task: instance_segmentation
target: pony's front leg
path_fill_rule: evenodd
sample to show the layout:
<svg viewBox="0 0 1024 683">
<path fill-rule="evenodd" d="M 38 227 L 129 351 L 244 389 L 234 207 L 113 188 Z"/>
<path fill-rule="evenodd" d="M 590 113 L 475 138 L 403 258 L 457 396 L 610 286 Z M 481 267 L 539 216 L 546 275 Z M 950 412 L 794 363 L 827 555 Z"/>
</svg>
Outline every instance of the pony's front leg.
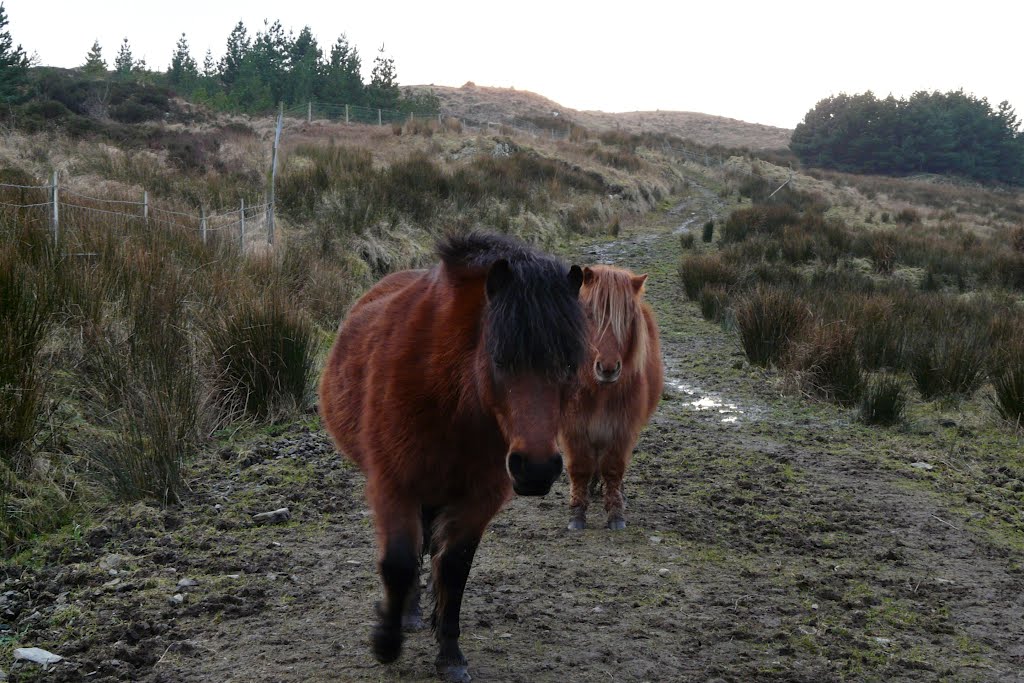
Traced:
<svg viewBox="0 0 1024 683">
<path fill-rule="evenodd" d="M 582 530 L 586 528 L 586 514 L 589 503 L 589 487 L 596 469 L 595 457 L 589 452 L 566 448 L 567 470 L 570 482 L 570 504 L 571 516 L 567 529 L 572 530 Z"/>
<path fill-rule="evenodd" d="M 452 537 L 434 558 L 434 586 L 435 594 L 434 627 L 439 649 L 435 663 L 439 675 L 448 683 L 468 683 L 471 679 L 468 670 L 468 663 L 459 646 L 461 605 L 468 576 L 482 532 Z"/>
<path fill-rule="evenodd" d="M 600 471 L 604 486 L 604 506 L 607 513 L 607 528 L 614 530 L 623 530 L 626 526 L 624 513 L 625 509 L 625 497 L 623 491 L 623 480 L 630 452 L 620 453 L 613 449 L 602 457 L 600 463 Z"/>
<path fill-rule="evenodd" d="M 422 537 L 419 506 L 413 506 L 384 509 L 375 505 L 378 521 L 379 571 L 384 584 L 385 598 L 379 612 L 379 622 L 372 632 L 372 647 L 375 658 L 382 663 L 390 663 L 397 659 L 401 651 L 403 618 L 411 601 L 415 596 L 418 579 Z"/>
</svg>

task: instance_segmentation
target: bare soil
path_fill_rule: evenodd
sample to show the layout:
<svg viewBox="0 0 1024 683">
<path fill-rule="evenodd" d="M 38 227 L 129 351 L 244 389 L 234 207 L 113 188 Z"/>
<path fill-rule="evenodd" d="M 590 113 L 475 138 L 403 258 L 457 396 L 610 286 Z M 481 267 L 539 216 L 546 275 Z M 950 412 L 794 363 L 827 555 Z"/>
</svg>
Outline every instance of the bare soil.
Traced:
<svg viewBox="0 0 1024 683">
<path fill-rule="evenodd" d="M 659 318 L 670 386 L 658 412 L 640 439 L 626 481 L 628 529 L 569 532 L 565 478 L 545 500 L 518 499 L 495 518 L 478 552 L 462 613 L 463 645 L 475 681 L 576 683 L 596 681 L 1024 681 L 1024 546 L 1020 443 L 1009 434 L 983 431 L 951 413 L 918 412 L 905 427 L 887 430 L 861 426 L 851 412 L 782 392 L 778 378 L 746 364 L 732 333 L 703 320 L 677 287 L 678 231 L 698 228 L 724 210 L 716 195 L 696 186 L 691 195 L 612 241 L 581 244 L 576 253 L 582 262 L 608 261 L 650 274 L 648 292 Z M 429 630 L 411 634 L 396 665 L 375 664 L 367 643 L 378 593 L 372 530 L 360 473 L 337 455 L 312 414 L 307 421 L 268 430 L 205 455 L 195 464 L 190 499 L 177 509 L 161 510 L 141 505 L 109 511 L 101 523 L 47 541 L 3 567 L 0 592 L 0 636 L 10 644 L 44 647 L 67 658 L 44 676 L 35 665 L 12 666 L 9 650 L 0 649 L 0 667 L 16 681 L 433 681 L 434 644 Z M 252 514 L 287 506 L 293 515 L 288 523 L 259 527 Z"/>
</svg>

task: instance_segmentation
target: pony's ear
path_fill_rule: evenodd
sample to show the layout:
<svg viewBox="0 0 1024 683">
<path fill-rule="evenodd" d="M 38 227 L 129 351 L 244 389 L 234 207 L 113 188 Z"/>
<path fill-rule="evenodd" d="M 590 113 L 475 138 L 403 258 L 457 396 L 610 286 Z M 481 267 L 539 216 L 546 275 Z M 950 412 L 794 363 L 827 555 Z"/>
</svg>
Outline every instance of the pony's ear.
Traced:
<svg viewBox="0 0 1024 683">
<path fill-rule="evenodd" d="M 512 271 L 508 260 L 504 259 L 499 259 L 493 263 L 488 272 L 486 280 L 486 292 L 489 299 L 493 298 L 511 283 L 513 279 Z"/>
<path fill-rule="evenodd" d="M 631 281 L 633 288 L 636 293 L 641 293 L 643 289 L 644 284 L 648 277 L 648 274 L 643 274 L 641 275 L 636 275 L 631 277 Z"/>
<path fill-rule="evenodd" d="M 589 285 L 592 283 L 596 276 L 594 271 L 588 266 L 583 268 L 583 283 Z"/>
<path fill-rule="evenodd" d="M 585 272 L 577 265 L 573 265 L 570 269 L 568 275 L 570 286 L 574 293 L 578 293 L 579 290 L 585 279 Z M 591 269 L 587 268 L 584 270 L 588 271 Z"/>
</svg>

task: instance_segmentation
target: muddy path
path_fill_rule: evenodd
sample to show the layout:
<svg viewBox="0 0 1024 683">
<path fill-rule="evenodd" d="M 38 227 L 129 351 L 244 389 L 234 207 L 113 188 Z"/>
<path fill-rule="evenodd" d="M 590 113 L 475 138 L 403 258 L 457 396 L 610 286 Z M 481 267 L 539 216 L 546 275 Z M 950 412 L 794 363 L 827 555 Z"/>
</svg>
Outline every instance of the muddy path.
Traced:
<svg viewBox="0 0 1024 683">
<path fill-rule="evenodd" d="M 681 229 L 695 230 L 725 209 L 713 193 L 697 186 L 688 196 L 612 241 L 581 245 L 577 255 L 585 262 L 610 262 L 650 274 L 647 293 L 658 314 L 669 384 L 660 409 L 641 437 L 626 481 L 629 527 L 618 534 L 598 528 L 569 533 L 565 477 L 546 500 L 516 500 L 494 520 L 478 552 L 463 609 L 463 647 L 476 681 L 633 681 L 1024 680 L 1024 539 L 999 514 L 1014 515 L 1014 485 L 974 484 L 974 469 L 962 464 L 999 444 L 972 443 L 969 429 L 927 416 L 900 430 L 868 429 L 855 422 L 852 413 L 781 392 L 777 379 L 746 364 L 733 335 L 703 320 L 675 283 Z M 189 502 L 166 512 L 143 506 L 112 512 L 103 524 L 49 546 L 40 562 L 8 567 L 1 591 L 16 616 L 8 618 L 23 644 L 44 646 L 67 657 L 45 680 L 242 681 L 433 681 L 434 645 L 429 631 L 410 635 L 399 663 L 385 667 L 374 663 L 366 643 L 379 586 L 375 573 L 372 528 L 358 471 L 338 458 L 312 416 L 306 423 L 290 425 L 211 454 L 196 467 Z M 255 526 L 251 514 L 286 506 L 293 512 L 287 524 Z M 0 662 L 13 681 L 35 679 L 35 669 Z"/>
</svg>

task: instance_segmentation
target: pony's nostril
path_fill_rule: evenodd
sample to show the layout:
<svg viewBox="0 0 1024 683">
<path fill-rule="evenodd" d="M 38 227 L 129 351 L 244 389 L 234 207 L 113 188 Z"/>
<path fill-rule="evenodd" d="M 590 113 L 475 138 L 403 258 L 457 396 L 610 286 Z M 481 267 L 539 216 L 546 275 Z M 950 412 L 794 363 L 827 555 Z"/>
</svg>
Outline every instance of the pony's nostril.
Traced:
<svg viewBox="0 0 1024 683">
<path fill-rule="evenodd" d="M 614 372 L 618 372 L 621 370 L 622 364 L 621 360 L 619 360 L 618 362 L 617 360 L 614 370 Z"/>
<path fill-rule="evenodd" d="M 517 452 L 513 452 L 509 454 L 507 463 L 509 472 L 513 478 L 520 478 L 524 474 L 526 461 L 523 455 Z"/>
</svg>

